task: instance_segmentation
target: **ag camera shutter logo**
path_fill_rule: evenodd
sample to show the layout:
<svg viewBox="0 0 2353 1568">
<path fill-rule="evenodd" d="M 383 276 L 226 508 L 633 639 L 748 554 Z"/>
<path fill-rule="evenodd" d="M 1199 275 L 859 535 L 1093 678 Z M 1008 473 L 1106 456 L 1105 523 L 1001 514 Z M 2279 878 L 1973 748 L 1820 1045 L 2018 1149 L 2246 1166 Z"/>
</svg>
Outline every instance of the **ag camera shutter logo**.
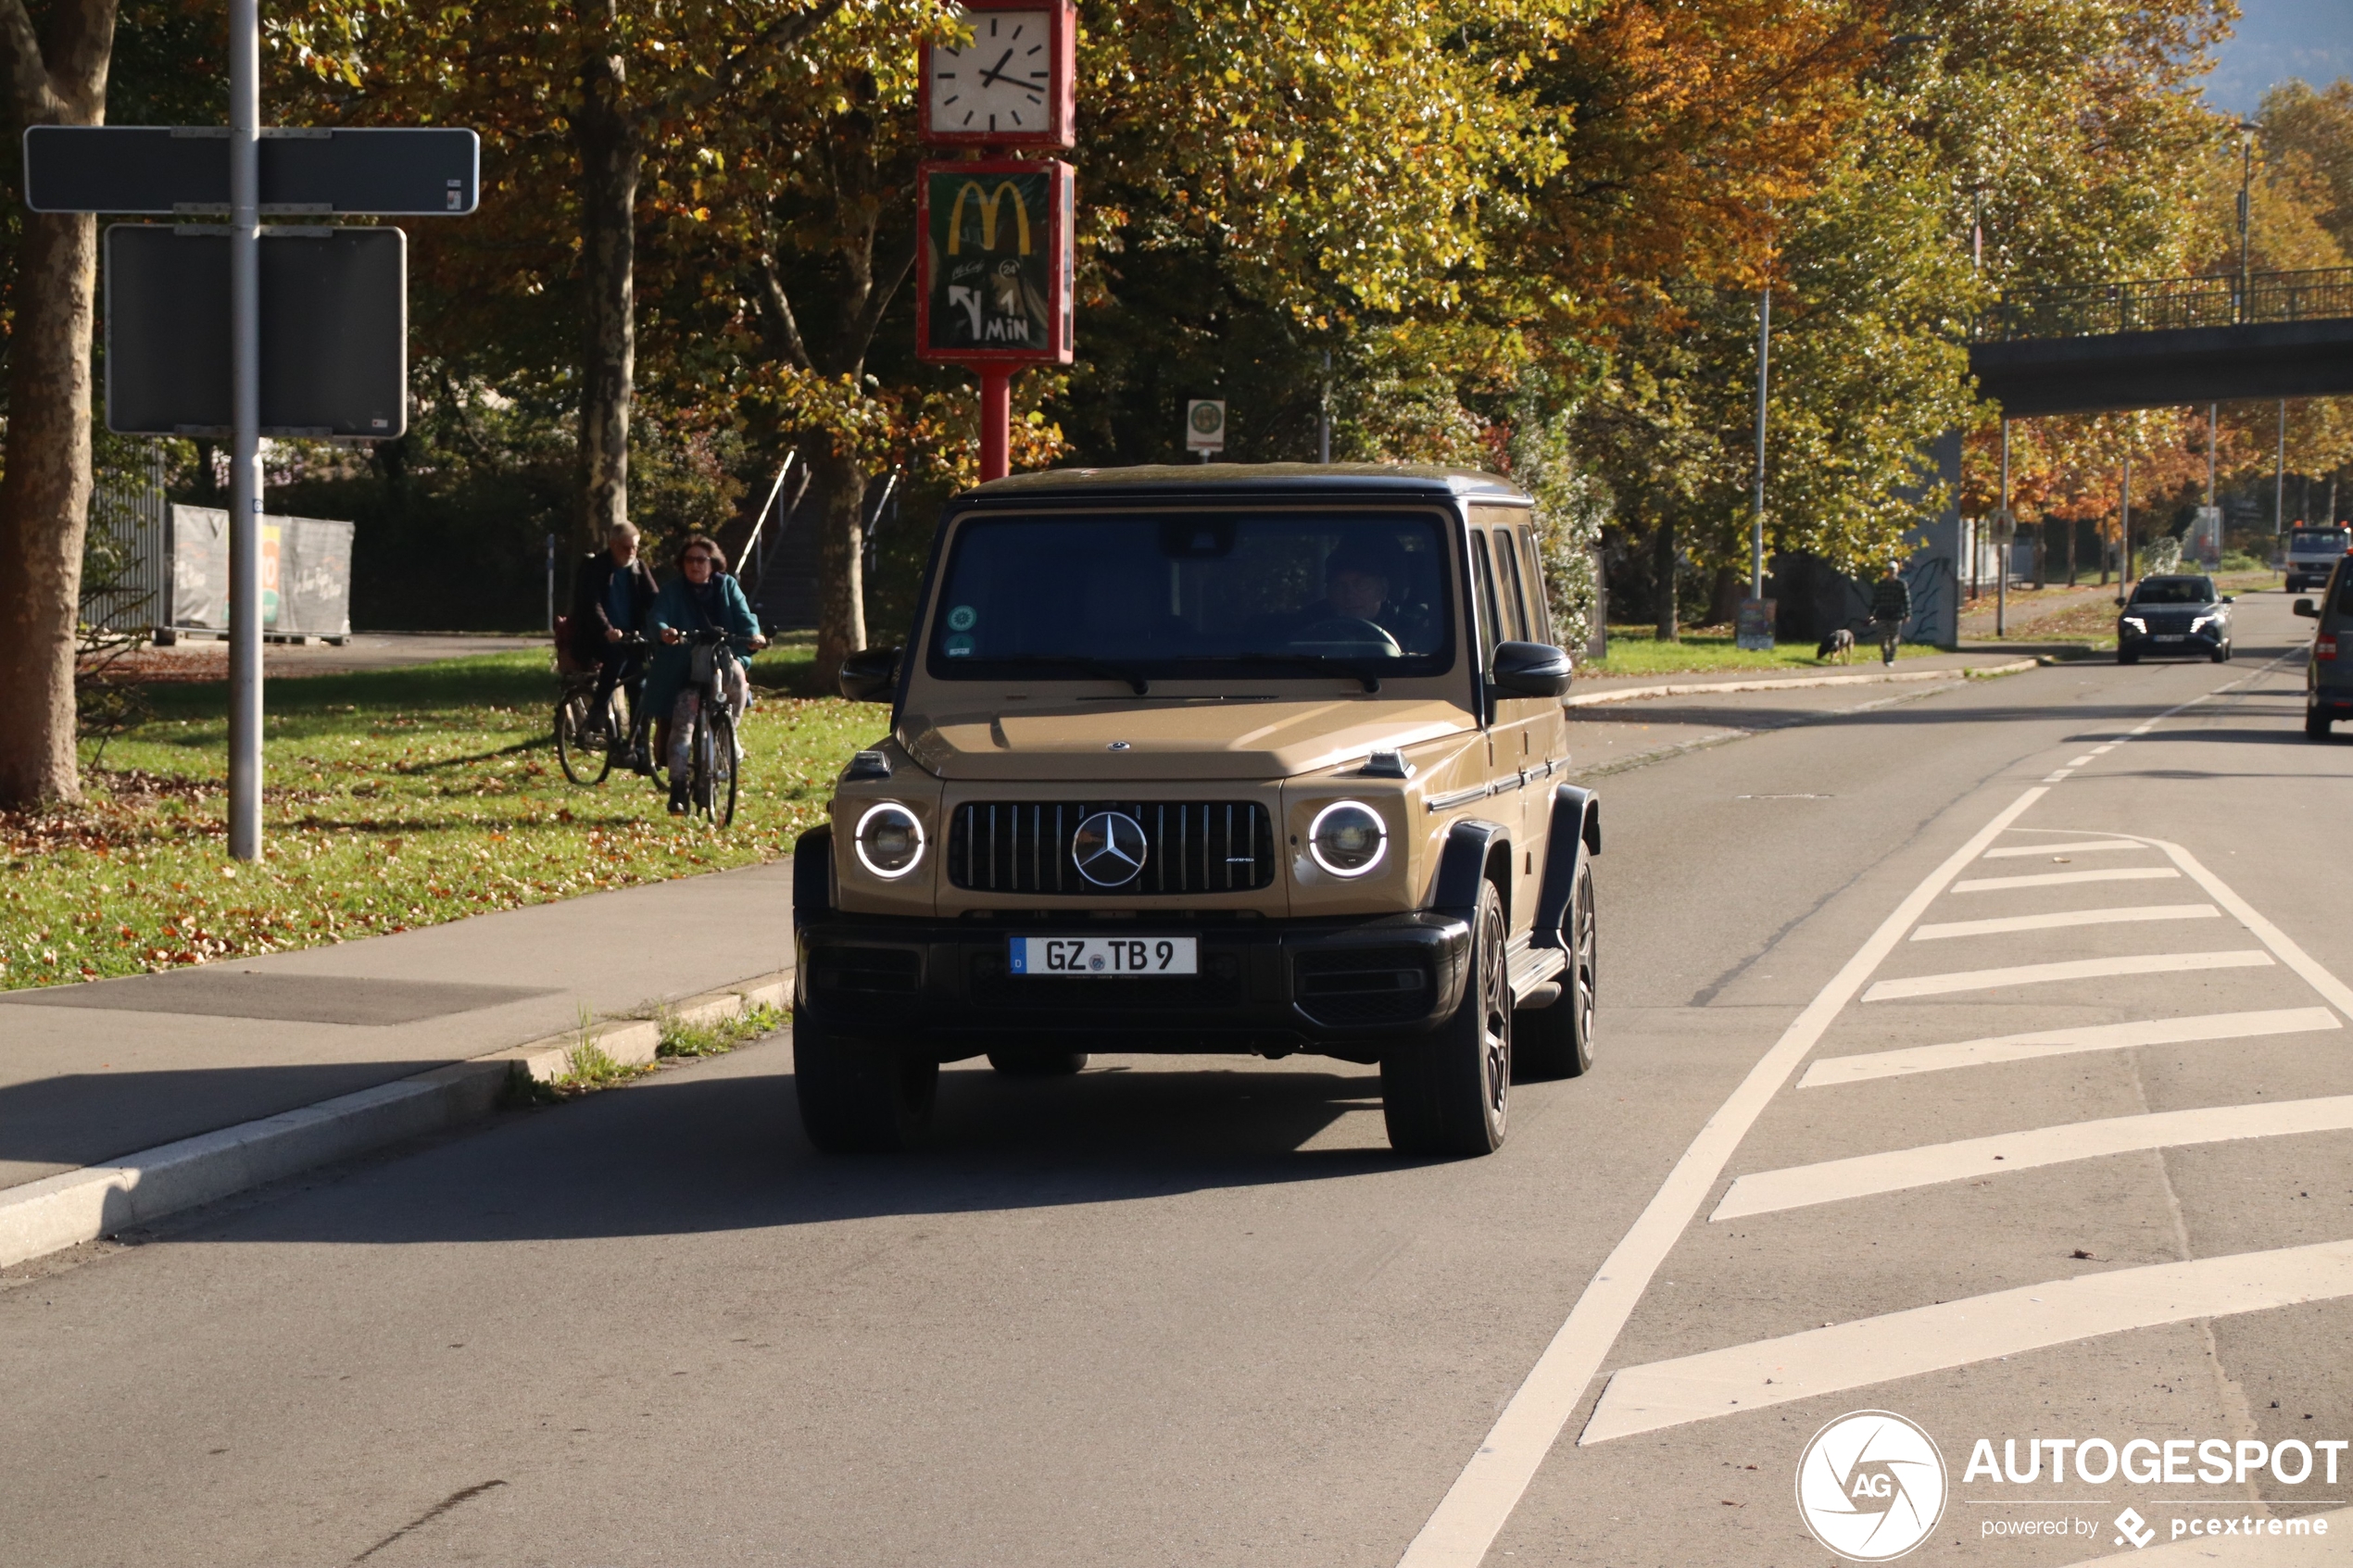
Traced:
<svg viewBox="0 0 2353 1568">
<path fill-rule="evenodd" d="M 1796 1477 L 1796 1499 L 1802 1519 L 1818 1542 L 1839 1556 L 1858 1562 L 1886 1562 L 1908 1553 L 1934 1530 L 1947 1501 L 1947 1472 L 1939 1449 L 1924 1430 L 1904 1417 L 1883 1411 L 1862 1411 L 1841 1417 L 1816 1433 L 1800 1458 Z"/>
</svg>

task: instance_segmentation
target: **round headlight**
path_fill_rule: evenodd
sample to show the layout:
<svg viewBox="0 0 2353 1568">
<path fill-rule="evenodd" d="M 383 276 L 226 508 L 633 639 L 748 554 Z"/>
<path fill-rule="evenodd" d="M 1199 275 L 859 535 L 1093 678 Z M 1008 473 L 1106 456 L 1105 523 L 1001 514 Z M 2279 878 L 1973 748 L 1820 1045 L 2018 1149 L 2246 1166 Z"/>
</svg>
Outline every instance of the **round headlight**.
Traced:
<svg viewBox="0 0 2353 1568">
<path fill-rule="evenodd" d="M 1385 851 L 1387 834 L 1381 816 L 1369 807 L 1354 801 L 1341 801 L 1327 807 L 1312 820 L 1307 843 L 1315 861 L 1327 872 L 1345 878 L 1364 875 L 1378 866 Z"/>
<path fill-rule="evenodd" d="M 908 809 L 892 801 L 873 806 L 859 822 L 855 838 L 857 857 L 869 872 L 883 879 L 895 879 L 912 871 L 921 858 L 925 841 L 920 822 Z"/>
</svg>

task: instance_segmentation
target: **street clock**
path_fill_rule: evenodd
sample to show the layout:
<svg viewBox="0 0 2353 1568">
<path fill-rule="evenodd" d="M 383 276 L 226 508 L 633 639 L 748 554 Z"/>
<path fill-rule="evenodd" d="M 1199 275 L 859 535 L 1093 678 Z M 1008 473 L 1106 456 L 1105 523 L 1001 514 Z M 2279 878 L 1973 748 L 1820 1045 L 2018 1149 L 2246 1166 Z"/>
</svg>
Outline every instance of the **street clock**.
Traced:
<svg viewBox="0 0 2353 1568">
<path fill-rule="evenodd" d="M 1073 3 L 1038 5 L 1035 0 L 969 0 L 962 18 L 973 35 L 970 44 L 925 44 L 920 57 L 925 140 L 942 145 L 1067 148 L 1074 144 L 1076 12 Z"/>
</svg>

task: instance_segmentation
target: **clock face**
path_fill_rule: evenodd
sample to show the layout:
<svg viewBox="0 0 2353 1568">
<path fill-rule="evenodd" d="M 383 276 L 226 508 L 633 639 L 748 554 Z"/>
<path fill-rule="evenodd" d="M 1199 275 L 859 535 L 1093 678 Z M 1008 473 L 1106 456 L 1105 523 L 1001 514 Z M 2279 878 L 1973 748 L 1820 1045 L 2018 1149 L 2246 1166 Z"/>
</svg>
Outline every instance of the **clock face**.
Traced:
<svg viewBox="0 0 2353 1568">
<path fill-rule="evenodd" d="M 1041 10 L 967 11 L 974 42 L 963 50 L 943 44 L 931 47 L 929 129 L 943 134 L 1033 134 L 1051 130 L 1054 56 L 1051 13 Z"/>
</svg>

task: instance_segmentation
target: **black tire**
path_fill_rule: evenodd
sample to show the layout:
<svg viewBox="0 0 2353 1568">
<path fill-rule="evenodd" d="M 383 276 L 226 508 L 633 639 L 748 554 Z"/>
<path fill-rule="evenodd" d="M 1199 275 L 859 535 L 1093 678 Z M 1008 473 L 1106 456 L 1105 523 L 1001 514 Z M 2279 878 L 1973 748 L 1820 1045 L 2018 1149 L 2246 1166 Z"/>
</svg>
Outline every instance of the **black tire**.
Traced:
<svg viewBox="0 0 2353 1568">
<path fill-rule="evenodd" d="M 699 746 L 695 754 L 698 770 L 705 774 L 695 797 L 698 810 L 719 828 L 730 826 L 736 808 L 738 785 L 733 718 L 724 708 L 710 716 L 706 738 L 710 744 L 707 755 Z"/>
<path fill-rule="evenodd" d="M 1512 1062 L 1512 1010 L 1508 979 L 1505 927 L 1500 893 L 1492 882 L 1483 882 L 1472 922 L 1469 972 L 1456 1013 L 1433 1035 L 1392 1047 L 1380 1062 L 1385 1120 L 1392 1148 L 1415 1155 L 1480 1156 L 1493 1152 L 1505 1141 Z"/>
<path fill-rule="evenodd" d="M 2318 741 L 2329 740 L 2333 720 L 2326 710 L 2308 706 L 2304 727 L 2307 737 Z"/>
<path fill-rule="evenodd" d="M 1074 1075 L 1083 1071 L 1090 1059 L 1087 1052 L 1043 1047 L 1018 1047 L 988 1052 L 987 1059 L 993 1069 L 1000 1074 L 1013 1077 L 1038 1078 Z"/>
<path fill-rule="evenodd" d="M 2210 656 L 2211 661 L 2218 664 L 2229 662 L 2232 657 L 2232 649 L 2227 643 L 2217 647 Z"/>
<path fill-rule="evenodd" d="M 812 1143 L 829 1155 L 902 1152 L 919 1142 L 931 1123 L 939 1067 L 933 1056 L 887 1039 L 847 1038 L 804 1016 L 792 1025 L 797 1095 L 803 1128 Z"/>
<path fill-rule="evenodd" d="M 1592 1068 L 1597 947 L 1597 931 L 1590 861 L 1580 854 L 1565 920 L 1568 962 L 1557 979 L 1562 995 L 1546 1008 L 1516 1013 L 1513 1027 L 1513 1064 L 1516 1082 L 1547 1081 L 1580 1076 Z"/>
<path fill-rule="evenodd" d="M 2117 663 L 2120 665 L 2133 665 L 2138 662 L 2139 655 L 2135 652 L 2120 649 L 2117 656 Z"/>
<path fill-rule="evenodd" d="M 567 693 L 557 705 L 554 717 L 555 741 L 560 767 L 568 780 L 577 785 L 591 786 L 602 784 L 611 768 L 610 746 L 584 746 L 582 733 L 587 726 L 592 692 L 579 689 Z"/>
</svg>

